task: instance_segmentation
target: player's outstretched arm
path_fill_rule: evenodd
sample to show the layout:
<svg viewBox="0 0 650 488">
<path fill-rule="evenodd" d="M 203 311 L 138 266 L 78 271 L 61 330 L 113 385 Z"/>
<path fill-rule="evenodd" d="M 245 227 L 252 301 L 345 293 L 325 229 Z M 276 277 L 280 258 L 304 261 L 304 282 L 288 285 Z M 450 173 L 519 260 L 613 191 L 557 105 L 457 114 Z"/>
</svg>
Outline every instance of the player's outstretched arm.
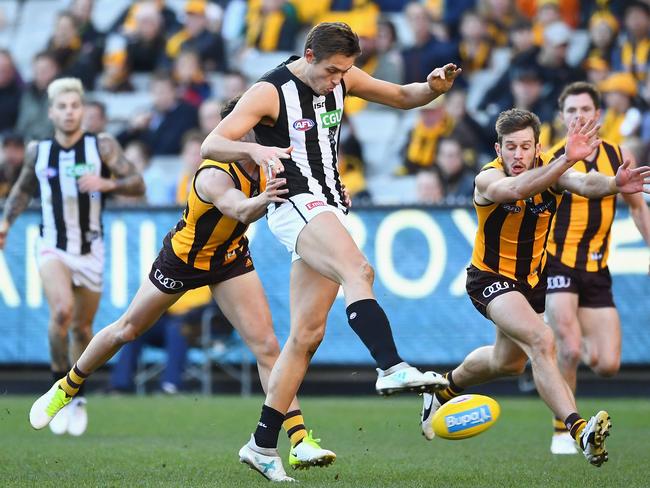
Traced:
<svg viewBox="0 0 650 488">
<path fill-rule="evenodd" d="M 369 75 L 357 67 L 352 67 L 345 77 L 345 82 L 349 93 L 369 101 L 401 109 L 409 109 L 425 105 L 450 89 L 453 85 L 454 81 L 463 70 L 450 63 L 444 66 L 434 69 L 427 77 L 427 82 L 413 83 L 406 85 L 400 85 L 377 79 Z"/>
<path fill-rule="evenodd" d="M 38 180 L 35 171 L 35 167 L 38 145 L 37 141 L 33 141 L 28 144 L 25 156 L 25 160 L 18 179 L 12 188 L 5 203 L 2 219 L 0 222 L 0 249 L 4 248 L 6 237 L 10 227 L 19 215 L 23 212 L 30 202 L 38 184 Z"/>
<path fill-rule="evenodd" d="M 618 169 L 616 176 L 610 177 L 594 171 L 585 174 L 574 170 L 568 171 L 559 178 L 558 184 L 561 188 L 580 195 L 587 198 L 601 198 L 605 196 L 618 193 L 631 194 L 642 192 L 650 193 L 650 188 L 644 185 L 650 185 L 650 167 L 648 166 L 633 168 L 631 159 L 627 159 Z"/>
<path fill-rule="evenodd" d="M 598 136 L 599 125 L 595 119 L 590 120 L 585 124 L 576 119 L 571 124 L 568 131 L 565 154 L 545 165 L 528 170 L 516 176 L 508 176 L 502 171 L 494 169 L 484 171 L 478 174 L 475 180 L 476 185 L 475 196 L 479 204 L 485 204 L 489 202 L 500 203 L 510 202 L 529 198 L 544 191 L 555 184 L 561 176 L 577 162 L 591 154 L 600 143 Z"/>
<path fill-rule="evenodd" d="M 275 87 L 269 83 L 259 81 L 245 92 L 235 106 L 232 112 L 221 121 L 218 125 L 206 138 L 201 147 L 201 157 L 207 159 L 223 162 L 228 162 L 244 160 L 252 160 L 264 170 L 268 180 L 285 170 L 280 159 L 289 159 L 292 148 L 267 147 L 253 142 L 244 142 L 240 141 L 259 123 L 274 124 L 279 114 L 279 98 Z M 269 168 L 270 161 L 274 164 Z"/>
<path fill-rule="evenodd" d="M 118 194 L 133 196 L 142 196 L 145 192 L 145 186 L 143 178 L 138 172 L 134 165 L 126 158 L 120 145 L 114 137 L 107 133 L 102 133 L 98 135 L 99 152 L 103 160 L 110 170 L 114 178 L 106 178 L 95 175 L 85 175 L 80 178 L 78 182 L 79 188 L 82 192 L 112 192 Z"/>
<path fill-rule="evenodd" d="M 289 189 L 279 189 L 287 183 L 284 178 L 276 178 L 267 182 L 265 191 L 254 197 L 248 198 L 244 193 L 237 189 L 231 176 L 223 170 L 212 168 L 201 170 L 196 177 L 195 186 L 199 197 L 204 200 L 212 202 L 218 210 L 226 216 L 247 224 L 254 222 L 264 215 L 268 206 L 271 202 L 285 202 L 281 195 L 286 194 Z"/>
</svg>

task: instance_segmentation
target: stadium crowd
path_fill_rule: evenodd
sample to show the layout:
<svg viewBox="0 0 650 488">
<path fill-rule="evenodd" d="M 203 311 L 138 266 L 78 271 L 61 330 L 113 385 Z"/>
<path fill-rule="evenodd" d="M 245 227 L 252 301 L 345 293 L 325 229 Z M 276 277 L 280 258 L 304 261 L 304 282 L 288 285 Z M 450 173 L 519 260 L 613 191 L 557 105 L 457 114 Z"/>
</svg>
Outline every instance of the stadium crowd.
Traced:
<svg viewBox="0 0 650 488">
<path fill-rule="evenodd" d="M 300 50 L 307 30 L 319 21 L 344 20 L 359 34 L 363 52 L 356 64 L 375 77 L 399 83 L 423 80 L 432 68 L 452 61 L 464 69 L 453 91 L 416 111 L 400 112 L 348 96 L 345 105 L 346 122 L 342 134 L 340 164 L 344 182 L 358 204 L 459 204 L 470 200 L 476 171 L 493 158 L 494 122 L 501 111 L 514 107 L 534 111 L 543 123 L 541 143 L 547 150 L 564 136 L 557 114 L 557 98 L 564 85 L 577 80 L 592 80 L 605 95 L 601 136 L 630 150 L 640 162 L 650 160 L 650 4 L 647 0 L 424 0 L 418 1 L 398 0 L 149 0 L 109 2 L 86 0 L 51 0 L 48 37 L 39 46 L 28 8 L 37 0 L 18 0 L 0 5 L 0 198 L 4 198 L 19 174 L 26 141 L 52 136 L 52 127 L 47 115 L 47 85 L 58 76 L 80 77 L 91 96 L 84 122 L 88 131 L 110 131 L 122 143 L 130 160 L 144 172 L 148 192 L 144 198 L 121 197 L 114 200 L 125 205 L 177 205 L 186 200 L 188 180 L 200 162 L 200 142 L 217 124 L 222 103 L 239 94 L 265 72 Z M 20 48 L 24 36 L 32 36 L 32 53 Z"/>
</svg>

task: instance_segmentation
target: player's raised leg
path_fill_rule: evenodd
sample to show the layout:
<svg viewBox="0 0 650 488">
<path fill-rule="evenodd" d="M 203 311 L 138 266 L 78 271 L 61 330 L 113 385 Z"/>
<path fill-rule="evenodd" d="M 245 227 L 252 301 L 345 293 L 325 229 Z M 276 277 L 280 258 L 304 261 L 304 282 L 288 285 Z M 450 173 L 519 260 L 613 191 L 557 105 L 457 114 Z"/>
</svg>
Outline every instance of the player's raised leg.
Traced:
<svg viewBox="0 0 650 488">
<path fill-rule="evenodd" d="M 70 328 L 70 359 L 72 364 L 76 363 L 79 358 L 92 339 L 92 324 L 100 302 L 101 295 L 100 291 L 94 291 L 86 287 L 76 287 L 74 291 L 74 305 L 73 316 Z M 80 388 L 77 394 L 68 407 L 68 422 L 67 431 L 70 435 L 79 436 L 83 434 L 87 428 L 88 420 L 84 387 L 85 382 Z"/>
<path fill-rule="evenodd" d="M 300 233 L 297 242 L 296 251 L 309 266 L 319 273 L 342 286 L 345 295 L 346 311 L 349 324 L 365 345 L 377 363 L 379 376 L 375 386 L 379 394 L 389 394 L 402 391 L 433 391 L 447 386 L 447 380 L 432 372 L 426 375 L 404 362 L 398 353 L 387 316 L 376 300 L 372 287 L 374 282 L 374 270 L 341 222 L 333 212 L 322 212 L 311 220 Z"/>
<path fill-rule="evenodd" d="M 275 450 L 276 456 L 279 432 L 291 409 L 298 389 L 304 377 L 310 360 L 323 338 L 327 315 L 337 294 L 339 285 L 326 278 L 312 269 L 301 259 L 292 264 L 290 291 L 291 327 L 287 341 L 275 363 L 270 376 L 266 401 L 262 408 L 261 416 L 256 430 L 249 443 L 240 450 L 240 459 L 250 465 L 251 451 L 258 453 L 268 450 Z M 263 473 L 268 479 L 285 476 L 280 460 L 276 464 L 281 471 Z M 303 456 L 302 448 L 297 451 L 292 448 L 292 454 Z M 334 461 L 329 454 L 326 459 Z M 252 467 L 260 472 L 258 467 Z"/>
<path fill-rule="evenodd" d="M 256 358 L 262 387 L 265 393 L 268 391 L 268 383 L 271 371 L 280 353 L 279 343 L 275 335 L 269 306 L 258 274 L 254 271 L 227 280 L 212 287 L 214 297 L 224 314 L 237 330 Z M 288 408 L 283 424 L 291 442 L 290 457 L 290 465 L 296 469 L 302 469 L 314 466 L 327 466 L 337 458 L 333 452 L 322 448 L 307 430 L 298 401 L 295 394 Z M 327 294 L 321 298 L 328 302 Z M 332 294 L 335 298 L 336 291 Z"/>
<path fill-rule="evenodd" d="M 183 293 L 169 294 L 163 293 L 148 280 L 144 280 L 126 312 L 115 322 L 104 328 L 94 336 L 76 363 L 65 377 L 55 382 L 48 392 L 37 399 L 32 406 L 30 412 L 30 422 L 33 428 L 40 429 L 48 425 L 54 416 L 71 401 L 90 374 L 105 363 L 127 342 L 133 340 L 151 327 L 170 306 L 180 297 Z"/>
</svg>

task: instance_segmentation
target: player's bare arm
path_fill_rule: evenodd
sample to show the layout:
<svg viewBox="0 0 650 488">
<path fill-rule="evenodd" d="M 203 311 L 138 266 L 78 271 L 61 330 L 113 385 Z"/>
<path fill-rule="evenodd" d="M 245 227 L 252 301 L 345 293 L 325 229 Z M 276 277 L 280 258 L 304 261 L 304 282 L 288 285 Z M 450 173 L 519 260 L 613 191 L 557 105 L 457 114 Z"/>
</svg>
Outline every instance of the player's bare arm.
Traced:
<svg viewBox="0 0 650 488">
<path fill-rule="evenodd" d="M 280 159 L 289 159 L 292 148 L 267 147 L 253 142 L 240 141 L 259 123 L 274 125 L 279 113 L 279 99 L 276 89 L 270 83 L 260 82 L 254 85 L 244 93 L 231 113 L 221 121 L 218 125 L 206 138 L 201 147 L 201 158 L 227 162 L 251 159 L 265 171 L 268 180 L 285 170 Z M 272 175 L 269 166 L 269 162 L 273 162 L 272 168 Z"/>
<path fill-rule="evenodd" d="M 243 193 L 237 189 L 230 175 L 219 169 L 209 168 L 201 171 L 196 178 L 195 184 L 198 196 L 203 200 L 212 202 L 223 214 L 245 224 L 249 224 L 261 218 L 266 212 L 267 206 L 272 202 L 282 203 L 286 200 L 280 196 L 287 193 L 288 189 L 279 189 L 287 183 L 282 177 L 268 181 L 265 191 L 254 197 L 249 198 Z"/>
<path fill-rule="evenodd" d="M 577 162 L 587 157 L 601 142 L 598 136 L 599 126 L 594 118 L 583 125 L 576 119 L 569 128 L 564 155 L 552 161 L 547 165 L 527 170 L 515 176 L 509 176 L 503 171 L 495 169 L 484 171 L 478 174 L 475 180 L 476 185 L 475 198 L 478 204 L 501 203 L 510 202 L 529 198 L 553 186 L 561 176 Z M 516 151 L 517 147 L 509 148 L 510 144 L 522 144 L 524 151 L 531 149 L 527 145 L 534 144 L 534 141 L 509 141 L 505 139 L 503 143 L 504 148 Z"/>
<path fill-rule="evenodd" d="M 401 109 L 410 109 L 425 105 L 450 89 L 453 85 L 455 79 L 461 74 L 462 70 L 453 64 L 449 64 L 435 69 L 427 76 L 427 82 L 413 83 L 406 85 L 400 85 L 377 79 L 358 68 L 353 66 L 346 75 L 345 80 L 347 90 L 352 95 L 374 102 Z"/>
<path fill-rule="evenodd" d="M 98 137 L 99 152 L 102 159 L 111 171 L 113 178 L 105 178 L 95 175 L 85 175 L 78 179 L 78 183 L 79 189 L 83 192 L 112 192 L 118 194 L 133 196 L 139 196 L 145 194 L 145 185 L 141 175 L 137 171 L 135 167 L 125 156 L 120 145 L 114 137 L 107 133 L 100 133 Z"/>
<path fill-rule="evenodd" d="M 25 155 L 25 160 L 18 179 L 12 189 L 5 203 L 2 219 L 0 222 L 0 249 L 4 248 L 6 237 L 10 227 L 16 219 L 25 209 L 28 205 L 38 185 L 38 180 L 35 171 L 35 166 L 38 144 L 35 140 L 28 145 Z"/>
</svg>

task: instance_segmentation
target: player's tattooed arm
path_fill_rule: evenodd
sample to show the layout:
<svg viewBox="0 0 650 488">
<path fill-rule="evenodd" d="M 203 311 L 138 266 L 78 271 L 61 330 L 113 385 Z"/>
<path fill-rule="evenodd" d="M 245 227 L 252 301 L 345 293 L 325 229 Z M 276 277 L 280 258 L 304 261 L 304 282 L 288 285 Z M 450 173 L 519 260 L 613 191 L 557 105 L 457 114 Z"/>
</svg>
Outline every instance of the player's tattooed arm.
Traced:
<svg viewBox="0 0 650 488">
<path fill-rule="evenodd" d="M 25 155 L 25 159 L 18 179 L 12 188 L 10 193 L 5 203 L 2 219 L 0 222 L 0 232 L 5 234 L 16 219 L 25 209 L 30 202 L 34 194 L 38 184 L 38 180 L 35 171 L 35 166 L 38 147 L 38 143 L 34 141 L 28 144 Z"/>
<path fill-rule="evenodd" d="M 145 185 L 142 176 L 138 172 L 134 165 L 126 158 L 120 145 L 114 137 L 107 133 L 102 133 L 98 135 L 99 150 L 101 158 L 111 171 L 113 178 L 105 178 L 94 175 L 85 175 L 79 179 L 79 187 L 81 191 L 90 192 L 98 191 L 101 192 L 111 192 L 124 195 L 135 196 L 142 196 L 145 192 Z"/>
</svg>

